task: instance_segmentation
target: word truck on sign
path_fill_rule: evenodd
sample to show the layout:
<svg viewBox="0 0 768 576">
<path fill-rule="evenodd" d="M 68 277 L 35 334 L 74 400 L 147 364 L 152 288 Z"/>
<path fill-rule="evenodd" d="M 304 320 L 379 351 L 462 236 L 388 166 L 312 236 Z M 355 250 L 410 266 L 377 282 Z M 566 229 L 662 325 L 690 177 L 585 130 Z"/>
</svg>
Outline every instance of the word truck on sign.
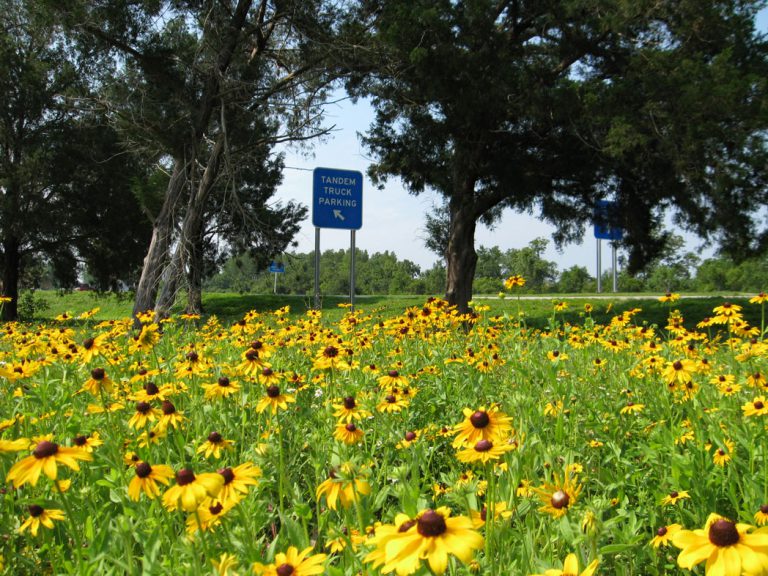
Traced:
<svg viewBox="0 0 768 576">
<path fill-rule="evenodd" d="M 327 168 L 315 168 L 313 172 L 313 199 L 312 222 L 315 227 L 358 230 L 362 227 L 362 189 L 363 177 L 362 172 Z"/>
</svg>

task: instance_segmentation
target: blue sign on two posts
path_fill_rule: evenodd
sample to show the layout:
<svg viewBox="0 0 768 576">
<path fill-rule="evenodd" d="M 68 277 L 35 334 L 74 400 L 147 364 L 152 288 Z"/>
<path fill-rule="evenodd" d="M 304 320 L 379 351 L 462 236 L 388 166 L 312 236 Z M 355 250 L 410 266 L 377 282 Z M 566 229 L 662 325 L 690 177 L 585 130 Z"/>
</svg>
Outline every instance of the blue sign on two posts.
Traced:
<svg viewBox="0 0 768 576">
<path fill-rule="evenodd" d="M 284 273 L 285 271 L 285 267 L 283 263 L 278 263 L 273 261 L 270 265 L 269 268 L 269 272 L 272 273 Z"/>
<path fill-rule="evenodd" d="M 362 191 L 363 177 L 361 172 L 355 171 L 326 168 L 316 168 L 313 172 L 313 191 L 312 222 L 315 227 L 358 230 L 362 227 Z"/>
<path fill-rule="evenodd" d="M 618 210 L 618 203 L 604 200 L 597 202 L 594 213 L 594 235 L 596 239 L 603 239 L 617 241 L 623 239 L 623 228 L 611 226 L 611 220 L 613 220 Z"/>
</svg>

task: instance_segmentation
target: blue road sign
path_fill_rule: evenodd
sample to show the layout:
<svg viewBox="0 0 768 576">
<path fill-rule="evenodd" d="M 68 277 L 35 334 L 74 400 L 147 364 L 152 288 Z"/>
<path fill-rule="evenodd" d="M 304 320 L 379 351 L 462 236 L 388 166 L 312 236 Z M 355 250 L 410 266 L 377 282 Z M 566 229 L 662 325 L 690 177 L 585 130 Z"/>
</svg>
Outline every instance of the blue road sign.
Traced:
<svg viewBox="0 0 768 576">
<path fill-rule="evenodd" d="M 604 239 L 617 241 L 623 239 L 623 229 L 618 227 L 611 226 L 610 222 L 612 215 L 615 215 L 618 210 L 618 203 L 604 200 L 597 202 L 594 213 L 594 235 L 596 239 Z"/>
<path fill-rule="evenodd" d="M 312 222 L 315 227 L 358 230 L 362 227 L 362 191 L 363 177 L 362 172 L 318 167 L 313 172 L 313 197 Z"/>
<path fill-rule="evenodd" d="M 280 263 L 272 262 L 269 267 L 269 272 L 272 273 L 284 273 L 285 271 L 285 267 L 283 263 Z"/>
</svg>

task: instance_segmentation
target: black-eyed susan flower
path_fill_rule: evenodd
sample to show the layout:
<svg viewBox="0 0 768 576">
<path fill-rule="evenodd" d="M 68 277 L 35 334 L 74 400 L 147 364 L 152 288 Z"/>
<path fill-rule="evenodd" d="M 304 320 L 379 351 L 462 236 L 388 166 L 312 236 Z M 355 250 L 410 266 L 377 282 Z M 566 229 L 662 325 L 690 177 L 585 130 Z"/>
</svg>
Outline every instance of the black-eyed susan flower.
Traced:
<svg viewBox="0 0 768 576">
<path fill-rule="evenodd" d="M 185 468 L 175 473 L 176 485 L 168 489 L 163 496 L 163 506 L 169 510 L 174 510 L 180 507 L 187 512 L 193 512 L 207 496 L 216 497 L 224 484 L 224 479 L 221 475 L 214 473 L 205 473 L 196 475 L 191 469 Z"/>
<path fill-rule="evenodd" d="M 662 374 L 668 385 L 684 385 L 692 380 L 692 376 L 696 371 L 696 363 L 690 359 L 684 358 L 668 363 Z"/>
<path fill-rule="evenodd" d="M 80 392 L 86 391 L 95 396 L 99 396 L 103 393 L 111 394 L 114 388 L 112 380 L 108 377 L 104 368 L 99 367 L 91 370 L 90 377 L 83 385 Z"/>
<path fill-rule="evenodd" d="M 168 486 L 171 478 L 174 478 L 174 473 L 170 466 L 161 464 L 151 465 L 147 462 L 142 461 L 135 465 L 134 470 L 135 475 L 129 484 L 128 489 L 128 495 L 133 501 L 138 501 L 142 492 L 146 494 L 148 498 L 153 499 L 160 494 L 158 483 Z"/>
<path fill-rule="evenodd" d="M 258 485 L 258 479 L 262 474 L 262 470 L 251 462 L 246 462 L 234 467 L 228 467 L 217 470 L 217 474 L 221 475 L 224 481 L 220 491 L 217 496 L 217 499 L 225 503 L 234 505 L 244 497 L 249 492 L 249 487 Z"/>
<path fill-rule="evenodd" d="M 668 292 L 662 296 L 658 298 L 658 301 L 662 303 L 672 303 L 678 301 L 680 298 L 680 294 L 676 293 Z"/>
<path fill-rule="evenodd" d="M 337 346 L 329 345 L 318 352 L 313 363 L 313 368 L 318 370 L 331 369 L 339 369 L 343 370 L 349 367 Z"/>
<path fill-rule="evenodd" d="M 761 575 L 768 571 L 768 532 L 749 533 L 753 526 L 745 524 L 738 524 L 714 513 L 708 517 L 703 529 L 689 530 L 681 530 L 673 536 L 672 543 L 681 550 L 677 560 L 678 564 L 681 568 L 691 569 L 699 563 L 706 561 L 706 572 L 708 576 L 740 576 L 744 574 L 751 576 Z"/>
<path fill-rule="evenodd" d="M 509 451 L 514 450 L 515 446 L 506 442 L 493 441 L 484 439 L 476 442 L 474 446 L 464 448 L 456 454 L 458 460 L 465 463 L 471 463 L 480 462 L 484 464 L 502 458 L 505 453 Z"/>
<path fill-rule="evenodd" d="M 754 516 L 755 523 L 759 526 L 765 526 L 768 522 L 768 504 L 762 504 L 757 511 Z"/>
<path fill-rule="evenodd" d="M 525 278 L 521 275 L 512 275 L 505 279 L 504 285 L 505 289 L 510 290 L 516 287 L 524 287 L 526 282 Z"/>
<path fill-rule="evenodd" d="M 494 502 L 493 509 L 493 514 L 494 520 L 510 519 L 514 514 L 514 510 L 508 508 L 507 503 L 503 501 Z M 475 529 L 479 529 L 485 525 L 489 511 L 485 504 L 480 511 L 470 510 L 470 519 L 471 517 Z"/>
<path fill-rule="evenodd" d="M 727 465 L 732 459 L 732 455 L 735 450 L 735 443 L 729 439 L 723 439 L 723 445 L 714 450 L 713 457 L 713 463 L 718 466 L 723 467 Z"/>
<path fill-rule="evenodd" d="M 566 558 L 563 564 L 563 569 L 549 569 L 544 572 L 544 574 L 535 574 L 530 576 L 593 576 L 599 564 L 599 560 L 597 559 L 593 560 L 583 571 L 579 572 L 579 562 L 577 556 L 571 552 Z"/>
<path fill-rule="evenodd" d="M 211 563 L 216 572 L 217 576 L 233 576 L 237 573 L 235 571 L 238 566 L 238 562 L 237 557 L 232 554 L 226 553 L 222 553 L 218 559 L 211 559 Z"/>
<path fill-rule="evenodd" d="M 768 414 L 768 405 L 765 396 L 760 396 L 749 402 L 748 402 L 741 406 L 745 417 L 762 416 Z"/>
<path fill-rule="evenodd" d="M 139 402 L 150 402 L 155 401 L 162 402 L 172 395 L 172 385 L 166 384 L 159 386 L 153 381 L 149 380 L 144 382 L 141 389 L 129 396 L 129 399 Z"/>
<path fill-rule="evenodd" d="M 54 521 L 60 521 L 65 519 L 64 511 L 59 509 L 46 509 L 39 505 L 33 504 L 28 507 L 29 515 L 21 525 L 18 530 L 19 533 L 29 530 L 32 536 L 37 536 L 40 526 L 43 526 L 49 529 L 53 529 L 54 525 Z"/>
<path fill-rule="evenodd" d="M 162 411 L 156 408 L 153 408 L 149 402 L 142 401 L 135 404 L 135 412 L 129 420 L 128 424 L 130 428 L 138 429 L 146 427 L 149 423 L 154 422 L 162 416 Z"/>
<path fill-rule="evenodd" d="M 485 406 L 473 411 L 469 408 L 462 409 L 466 419 L 454 427 L 455 438 L 452 445 L 455 449 L 465 446 L 473 446 L 480 440 L 502 441 L 513 434 L 512 418 L 501 412 L 495 404 L 486 409 Z"/>
<path fill-rule="evenodd" d="M 150 353 L 160 339 L 159 328 L 158 324 L 151 322 L 142 326 L 140 333 L 133 338 L 130 344 L 129 350 L 133 353 L 137 352 Z"/>
<path fill-rule="evenodd" d="M 376 407 L 377 411 L 383 413 L 398 413 L 409 405 L 409 400 L 390 393 L 385 395 Z"/>
<path fill-rule="evenodd" d="M 295 547 L 291 546 L 285 553 L 280 553 L 276 554 L 273 564 L 265 565 L 256 562 L 253 566 L 254 574 L 266 576 L 313 576 L 323 574 L 325 570 L 324 565 L 327 558 L 327 554 L 311 554 L 313 547 L 304 548 L 301 552 Z"/>
<path fill-rule="evenodd" d="M 267 387 L 265 391 L 267 393 L 258 401 L 256 408 L 257 413 L 261 413 L 270 408 L 271 414 L 276 414 L 278 409 L 287 410 L 289 403 L 295 403 L 295 397 L 289 394 L 283 394 L 279 386 L 274 384 Z"/>
<path fill-rule="evenodd" d="M 345 510 L 362 497 L 370 493 L 371 487 L 361 469 L 350 462 L 346 462 L 337 469 L 332 469 L 327 479 L 322 482 L 316 489 L 316 497 L 318 501 L 324 496 L 329 509 L 336 510 L 339 503 Z"/>
<path fill-rule="evenodd" d="M 552 482 L 546 482 L 541 486 L 537 488 L 531 488 L 531 491 L 538 496 L 542 504 L 538 510 L 555 518 L 559 518 L 565 515 L 568 511 L 576 502 L 582 490 L 583 485 L 579 483 L 577 475 L 565 472 L 562 482 L 559 476 L 555 474 Z"/>
<path fill-rule="evenodd" d="M 258 374 L 258 382 L 265 386 L 278 385 L 282 378 L 281 374 L 275 371 L 269 366 L 264 366 Z"/>
<path fill-rule="evenodd" d="M 228 377 L 224 376 L 218 378 L 217 383 L 205 384 L 202 386 L 205 391 L 204 398 L 212 400 L 227 398 L 239 392 L 240 390 L 240 386 L 238 382 L 231 381 Z"/>
<path fill-rule="evenodd" d="M 686 499 L 690 499 L 689 491 L 681 490 L 679 491 L 675 490 L 670 492 L 662 499 L 661 504 L 664 505 L 675 505 L 679 502 Z"/>
<path fill-rule="evenodd" d="M 187 517 L 186 528 L 187 534 L 191 537 L 198 531 L 209 531 L 216 527 L 221 521 L 224 516 L 233 508 L 236 503 L 226 503 L 216 498 L 206 497 L 195 511 Z"/>
<path fill-rule="evenodd" d="M 348 396 L 343 399 L 341 403 L 332 405 L 334 409 L 333 416 L 340 422 L 350 422 L 354 420 L 361 420 L 370 416 L 370 412 L 363 409 L 357 404 L 356 399 L 352 396 Z"/>
<path fill-rule="evenodd" d="M 629 400 L 625 406 L 621 408 L 620 413 L 623 414 L 636 414 L 640 413 L 644 410 L 645 406 L 644 404 L 635 403 Z"/>
<path fill-rule="evenodd" d="M 90 362 L 98 355 L 102 352 L 106 336 L 102 334 L 95 337 L 86 338 L 82 343 L 82 348 L 79 349 L 80 360 L 86 364 Z"/>
<path fill-rule="evenodd" d="M 160 417 L 156 426 L 159 431 L 164 431 L 171 427 L 175 429 L 179 428 L 185 420 L 184 414 L 178 411 L 173 403 L 167 400 L 162 402 L 161 409 L 162 414 Z"/>
<path fill-rule="evenodd" d="M 79 435 L 72 439 L 73 446 L 87 452 L 92 453 L 95 447 L 103 445 L 99 432 L 95 432 L 90 435 Z"/>
<path fill-rule="evenodd" d="M 28 482 L 35 487 L 42 472 L 52 480 L 56 480 L 58 470 L 57 465 L 61 464 L 79 472 L 78 460 L 91 461 L 93 456 L 85 451 L 75 448 L 61 446 L 48 440 L 44 440 L 37 443 L 31 455 L 15 463 L 8 473 L 6 480 L 13 482 L 15 489 Z"/>
<path fill-rule="evenodd" d="M 657 548 L 670 545 L 672 537 L 682 529 L 682 525 L 674 523 L 669 525 L 662 526 L 658 528 L 654 536 L 649 543 L 652 547 Z"/>
<path fill-rule="evenodd" d="M 390 390 L 395 387 L 405 387 L 409 385 L 409 381 L 407 377 L 403 375 L 397 370 L 389 370 L 386 374 L 382 375 L 378 380 L 380 386 L 384 389 Z"/>
<path fill-rule="evenodd" d="M 386 539 L 376 541 L 379 551 L 384 544 L 383 573 L 394 570 L 399 574 L 411 574 L 419 568 L 422 560 L 426 561 L 434 574 L 441 575 L 448 569 L 449 556 L 454 556 L 465 564 L 472 560 L 475 551 L 484 545 L 483 537 L 475 530 L 471 518 L 463 516 L 451 517 L 450 509 L 441 507 L 436 510 L 428 509 L 419 513 L 414 524 L 403 523 L 396 533 L 388 533 Z"/>
<path fill-rule="evenodd" d="M 227 450 L 232 448 L 235 442 L 224 438 L 218 431 L 212 431 L 205 440 L 197 449 L 196 454 L 203 454 L 205 458 L 209 458 L 212 456 L 217 459 L 220 458 L 223 450 Z"/>
<path fill-rule="evenodd" d="M 353 422 L 337 424 L 334 433 L 334 438 L 342 442 L 347 445 L 354 445 L 360 443 L 364 435 L 364 431 L 357 427 Z"/>
</svg>

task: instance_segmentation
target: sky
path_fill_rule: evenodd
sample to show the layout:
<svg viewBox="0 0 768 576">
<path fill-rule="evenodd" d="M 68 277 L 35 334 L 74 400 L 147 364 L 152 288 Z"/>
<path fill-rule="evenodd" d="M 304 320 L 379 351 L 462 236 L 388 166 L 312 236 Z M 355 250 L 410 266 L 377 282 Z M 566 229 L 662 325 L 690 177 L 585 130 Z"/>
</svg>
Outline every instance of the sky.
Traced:
<svg viewBox="0 0 768 576">
<path fill-rule="evenodd" d="M 439 195 L 432 192 L 425 192 L 416 197 L 408 193 L 397 178 L 391 178 L 382 190 L 377 189 L 365 175 L 372 161 L 359 141 L 358 133 L 364 133 L 374 120 L 373 108 L 363 99 L 354 104 L 339 93 L 340 100 L 326 107 L 326 125 L 334 127 L 331 136 L 315 145 L 311 155 L 290 148 L 284 149 L 285 157 L 284 179 L 274 199 L 283 201 L 294 200 L 310 207 L 310 214 L 295 239 L 299 243 L 293 251 L 308 252 L 314 250 L 315 232 L 311 219 L 312 193 L 312 171 L 317 167 L 359 171 L 364 175 L 362 213 L 362 227 L 355 234 L 355 246 L 370 253 L 389 251 L 395 253 L 399 260 L 410 260 L 426 270 L 442 258 L 427 249 L 424 241 L 425 214 L 442 202 Z M 586 229 L 582 244 L 568 244 L 558 253 L 552 240 L 554 228 L 533 215 L 516 213 L 506 209 L 500 222 L 492 230 L 478 223 L 475 246 L 497 246 L 503 250 L 523 248 L 536 238 L 544 237 L 550 242 L 544 258 L 555 262 L 561 271 L 576 265 L 585 267 L 594 276 L 597 270 L 595 237 L 591 228 Z M 350 248 L 350 231 L 322 228 L 320 236 L 320 251 Z M 703 258 L 713 254 L 697 237 L 673 229 L 686 239 L 686 250 L 698 252 Z M 611 266 L 611 252 L 607 242 L 603 240 L 601 269 L 605 271 Z M 768 8 L 758 15 L 758 30 L 768 30 Z"/>
</svg>

